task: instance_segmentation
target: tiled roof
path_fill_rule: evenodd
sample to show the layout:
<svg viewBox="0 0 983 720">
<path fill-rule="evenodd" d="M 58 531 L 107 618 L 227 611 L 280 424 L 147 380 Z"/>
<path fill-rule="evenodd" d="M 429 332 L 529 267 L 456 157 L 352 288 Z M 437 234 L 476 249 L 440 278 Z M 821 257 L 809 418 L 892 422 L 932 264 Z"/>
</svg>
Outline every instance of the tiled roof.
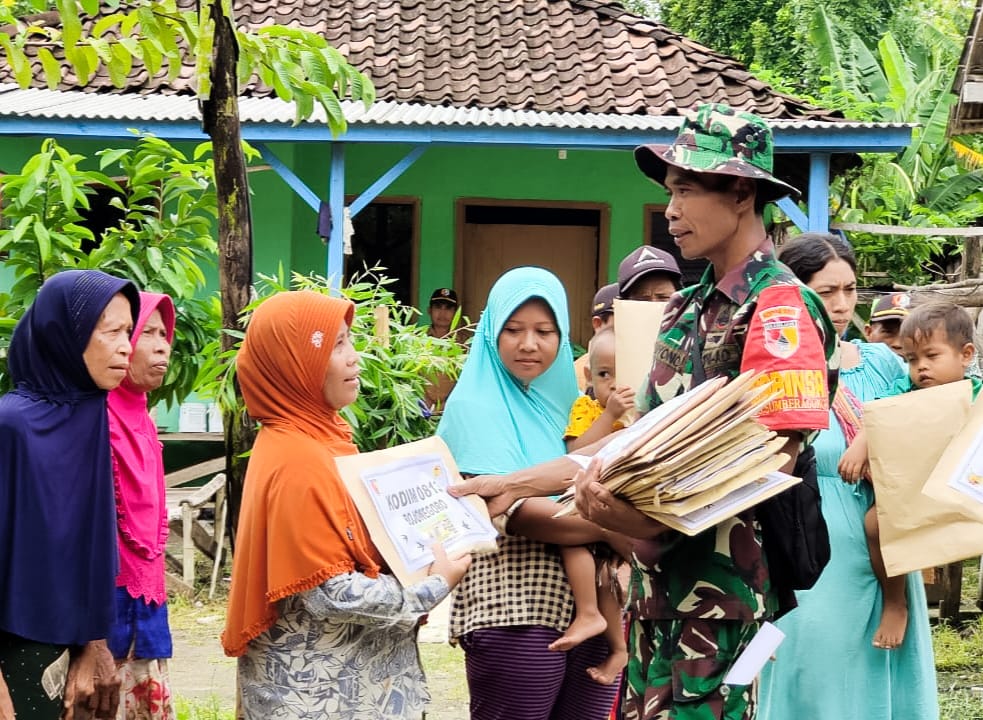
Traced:
<svg viewBox="0 0 983 720">
<path fill-rule="evenodd" d="M 323 35 L 376 84 L 378 100 L 439 106 L 575 113 L 673 115 L 704 101 L 721 101 L 774 119 L 835 120 L 837 116 L 775 91 L 751 75 L 738 62 L 694 42 L 656 22 L 630 14 L 619 5 L 591 0 L 348 0 L 340 3 L 321 0 L 238 0 L 237 21 L 253 28 L 273 23 L 306 29 Z M 186 65 L 177 79 L 168 84 L 165 71 L 152 78 L 136 63 L 124 92 L 178 94 L 191 94 L 192 67 Z M 86 90 L 116 92 L 103 69 Z M 252 83 L 243 94 L 255 97 L 271 96 L 272 90 Z M 74 77 L 67 75 L 61 89 L 73 88 Z M 11 79 L 0 68 L 0 81 Z M 38 71 L 37 87 L 44 86 Z"/>
</svg>

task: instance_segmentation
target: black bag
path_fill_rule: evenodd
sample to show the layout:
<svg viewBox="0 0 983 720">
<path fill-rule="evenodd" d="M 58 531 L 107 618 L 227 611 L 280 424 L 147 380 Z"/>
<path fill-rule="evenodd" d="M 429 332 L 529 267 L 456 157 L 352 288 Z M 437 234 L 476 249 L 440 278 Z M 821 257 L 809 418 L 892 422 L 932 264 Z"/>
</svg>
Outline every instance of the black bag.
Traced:
<svg viewBox="0 0 983 720">
<path fill-rule="evenodd" d="M 778 594 L 782 613 L 795 607 L 794 590 L 804 590 L 813 587 L 831 557 L 828 530 L 822 512 L 814 449 L 810 447 L 799 454 L 793 474 L 802 478 L 801 482 L 756 506 L 755 514 L 762 528 L 762 542 L 768 563 L 772 585 Z"/>
</svg>

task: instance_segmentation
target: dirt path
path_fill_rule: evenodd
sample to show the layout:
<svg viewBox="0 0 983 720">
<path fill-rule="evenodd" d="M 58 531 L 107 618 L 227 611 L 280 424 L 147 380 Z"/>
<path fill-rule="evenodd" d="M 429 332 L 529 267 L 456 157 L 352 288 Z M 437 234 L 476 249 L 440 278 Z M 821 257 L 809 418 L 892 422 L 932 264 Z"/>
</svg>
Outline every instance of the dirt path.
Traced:
<svg viewBox="0 0 983 720">
<path fill-rule="evenodd" d="M 182 613 L 177 622 L 171 624 L 174 643 L 174 655 L 169 667 L 173 695 L 197 704 L 216 701 L 220 708 L 232 710 L 235 700 L 235 660 L 224 655 L 219 640 L 224 621 L 224 614 L 220 606 L 209 606 L 199 613 Z"/>
</svg>

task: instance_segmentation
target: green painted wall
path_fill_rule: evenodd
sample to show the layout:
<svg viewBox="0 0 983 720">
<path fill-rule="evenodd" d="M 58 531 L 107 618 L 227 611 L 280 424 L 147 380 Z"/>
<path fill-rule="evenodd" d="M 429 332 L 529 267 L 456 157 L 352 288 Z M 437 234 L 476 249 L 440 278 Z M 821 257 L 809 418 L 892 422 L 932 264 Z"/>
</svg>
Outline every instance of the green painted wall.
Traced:
<svg viewBox="0 0 983 720">
<path fill-rule="evenodd" d="M 644 241 L 644 204 L 665 202 L 665 194 L 637 171 L 629 151 L 569 150 L 563 160 L 556 149 L 529 149 L 517 147 L 464 147 L 434 146 L 382 193 L 420 198 L 419 305 L 425 305 L 431 288 L 453 283 L 454 265 L 455 204 L 461 198 L 574 201 L 606 204 L 610 209 L 609 244 L 607 262 L 609 280 L 615 277 L 619 259 Z M 288 270 L 325 273 L 326 248 L 316 233 L 316 214 L 272 169 L 261 169 L 250 173 L 252 215 L 254 223 L 254 268 L 257 273 L 274 274 L 281 263 Z M 405 145 L 351 145 L 346 150 L 346 194 L 358 194 L 411 150 Z M 272 144 L 274 153 L 323 198 L 327 196 L 330 161 L 329 145 Z M 40 147 L 40 139 L 2 138 L 0 142 L 0 170 L 16 170 Z M 100 148 L 124 146 L 122 142 L 66 141 L 62 144 L 74 151 L 91 155 Z M 217 272 L 213 267 L 205 268 L 210 290 L 217 288 Z M 190 153 L 193 144 L 187 143 L 178 146 Z"/>
<path fill-rule="evenodd" d="M 455 204 L 461 198 L 575 201 L 607 204 L 610 208 L 608 278 L 614 280 L 620 259 L 644 241 L 644 205 L 667 200 L 662 190 L 638 173 L 630 152 L 571 150 L 560 160 L 558 151 L 507 147 L 434 147 L 427 150 L 420 159 L 382 193 L 421 198 L 419 280 L 419 305 L 425 305 L 431 288 L 452 284 L 454 269 Z M 346 194 L 358 194 L 411 150 L 411 146 L 355 145 L 346 149 Z M 295 268 L 323 271 L 324 247 L 301 254 L 298 249 L 312 246 L 305 236 L 314 237 L 315 213 L 299 200 L 292 204 L 295 210 L 294 225 Z M 331 152 L 328 147 L 315 147 L 294 155 L 294 170 L 312 189 L 326 196 Z M 277 153 L 287 163 L 286 154 Z"/>
</svg>

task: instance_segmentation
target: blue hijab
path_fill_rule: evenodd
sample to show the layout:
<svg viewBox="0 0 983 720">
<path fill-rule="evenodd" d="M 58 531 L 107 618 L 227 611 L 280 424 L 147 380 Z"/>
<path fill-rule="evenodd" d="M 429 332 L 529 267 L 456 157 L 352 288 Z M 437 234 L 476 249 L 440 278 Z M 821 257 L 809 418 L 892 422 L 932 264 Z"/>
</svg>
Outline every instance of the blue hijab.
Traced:
<svg viewBox="0 0 983 720">
<path fill-rule="evenodd" d="M 116 518 L 107 411 L 107 392 L 98 388 L 87 371 L 82 355 L 105 308 L 117 292 L 129 299 L 135 323 L 139 307 L 138 291 L 132 283 L 97 271 L 65 271 L 46 280 L 34 302 L 15 327 L 8 354 L 8 368 L 16 388 L 0 399 L 0 629 L 33 641 L 67 646 L 107 637 L 114 614 L 115 577 L 117 572 Z"/>
<path fill-rule="evenodd" d="M 491 290 L 458 383 L 451 394 L 436 433 L 447 443 L 461 472 L 472 474 L 503 474 L 556 458 L 565 453 L 563 437 L 571 407 L 578 394 L 569 339 L 569 315 L 565 290 L 555 275 L 542 268 L 520 267 L 509 271 L 500 277 Z M 498 353 L 498 337 L 509 318 L 521 305 L 533 298 L 543 299 L 553 311 L 560 331 L 559 351 L 552 365 L 526 387 L 507 371 Z"/>
</svg>

